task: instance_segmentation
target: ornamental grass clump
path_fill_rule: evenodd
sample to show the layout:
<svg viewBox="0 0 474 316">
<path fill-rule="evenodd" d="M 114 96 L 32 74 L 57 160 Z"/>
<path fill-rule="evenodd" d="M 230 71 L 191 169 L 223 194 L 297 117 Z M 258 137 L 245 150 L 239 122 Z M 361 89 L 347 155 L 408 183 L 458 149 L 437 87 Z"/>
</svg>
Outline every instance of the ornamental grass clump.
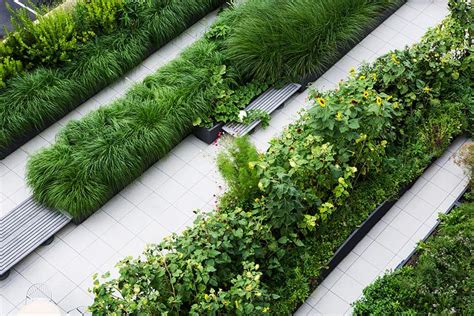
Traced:
<svg viewBox="0 0 474 316">
<path fill-rule="evenodd" d="M 93 291 L 96 297 L 90 311 L 97 315 L 118 314 L 173 314 L 208 315 L 229 314 L 252 315 L 256 314 L 289 315 L 308 297 L 335 251 L 380 203 L 396 196 L 401 189 L 419 176 L 433 158 L 441 155 L 453 138 L 467 129 L 472 81 L 470 74 L 470 47 L 463 35 L 463 26 L 449 18 L 414 47 L 387 55 L 356 73 L 336 91 L 312 93 L 314 106 L 272 142 L 268 152 L 257 157 L 251 149 L 247 139 L 239 140 L 223 158 L 223 176 L 229 183 L 234 197 L 226 196 L 218 211 L 198 218 L 194 225 L 179 235 L 171 236 L 158 245 L 150 245 L 139 259 L 126 258 L 119 264 L 120 274 L 116 279 L 99 281 L 97 275 Z M 238 179 L 235 170 L 241 170 L 249 176 L 245 179 Z M 426 72 L 434 70 L 436 74 L 426 76 Z M 450 75 L 457 71 L 456 79 Z"/>
<path fill-rule="evenodd" d="M 264 0 L 244 2 L 234 14 L 241 17 L 234 26 L 226 44 L 226 53 L 231 62 L 246 75 L 250 77 L 275 81 L 282 79 L 299 80 L 303 77 L 311 75 L 320 75 L 340 58 L 344 51 L 351 47 L 365 36 L 364 32 L 373 24 L 384 10 L 388 10 L 401 2 L 397 0 L 372 0 L 368 1 L 340 0 L 299 0 L 289 1 Z"/>
<path fill-rule="evenodd" d="M 0 76 L 4 76 L 0 81 L 0 157 L 3 157 L 75 108 L 137 65 L 152 52 L 168 42 L 205 15 L 220 6 L 225 0 L 172 0 L 168 1 L 98 0 L 82 0 L 70 11 L 63 11 L 45 18 L 41 23 L 23 22 L 18 31 L 10 34 L 6 44 L 0 44 Z M 36 96 L 30 100 L 22 95 L 27 87 Z M 53 32 L 52 43 L 38 40 L 49 37 L 42 33 Z M 46 80 L 44 73 L 55 73 L 55 78 Z M 34 88 L 41 85 L 45 92 L 37 92 Z"/>
<path fill-rule="evenodd" d="M 85 116 L 82 120 L 70 122 L 58 135 L 54 146 L 43 150 L 29 159 L 27 177 L 29 185 L 33 188 L 35 198 L 46 205 L 70 214 L 77 220 L 83 219 L 98 209 L 115 194 L 139 176 L 152 164 L 163 157 L 187 135 L 193 127 L 192 122 L 198 116 L 211 110 L 214 97 L 220 89 L 237 78 L 231 71 L 224 71 L 222 54 L 215 50 L 215 44 L 205 40 L 196 43 L 179 58 L 161 68 L 157 73 L 146 78 L 144 82 L 133 87 L 124 98 L 120 99 Z"/>
</svg>

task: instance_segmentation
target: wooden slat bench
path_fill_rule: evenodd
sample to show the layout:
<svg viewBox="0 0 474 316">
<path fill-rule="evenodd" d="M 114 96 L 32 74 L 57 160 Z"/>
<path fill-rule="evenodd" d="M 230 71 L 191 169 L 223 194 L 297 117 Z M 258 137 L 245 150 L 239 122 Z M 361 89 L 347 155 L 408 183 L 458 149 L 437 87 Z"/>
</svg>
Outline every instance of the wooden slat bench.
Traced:
<svg viewBox="0 0 474 316">
<path fill-rule="evenodd" d="M 282 105 L 295 93 L 300 89 L 301 85 L 296 83 L 290 83 L 285 86 L 281 89 L 271 88 L 265 92 L 248 105 L 245 109 L 246 111 L 253 110 L 260 110 L 270 114 Z M 228 123 L 224 125 L 223 130 L 229 134 L 235 137 L 242 136 L 247 134 L 252 131 L 255 127 L 261 123 L 261 120 L 257 120 L 247 125 L 242 123 L 234 122 Z"/>
<path fill-rule="evenodd" d="M 38 247 L 52 238 L 57 232 L 71 221 L 71 218 L 66 215 L 56 211 L 51 210 L 39 204 L 30 197 L 5 216 L 0 219 L 0 280 L 5 279 L 8 275 L 11 268 Z"/>
</svg>

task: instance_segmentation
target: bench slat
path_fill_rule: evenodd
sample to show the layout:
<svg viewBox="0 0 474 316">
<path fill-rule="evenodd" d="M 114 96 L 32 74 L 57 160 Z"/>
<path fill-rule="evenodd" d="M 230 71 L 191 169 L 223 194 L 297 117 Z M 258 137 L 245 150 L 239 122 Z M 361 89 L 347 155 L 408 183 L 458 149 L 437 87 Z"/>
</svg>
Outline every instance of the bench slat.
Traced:
<svg viewBox="0 0 474 316">
<path fill-rule="evenodd" d="M 33 197 L 29 197 L 9 213 L 0 219 L 0 275 L 5 273 L 17 263 L 42 244 L 70 222 L 71 218 L 64 214 L 50 209 L 36 202 Z"/>
<path fill-rule="evenodd" d="M 269 114 L 270 114 L 283 104 L 287 100 L 295 93 L 297 92 L 301 85 L 295 83 L 291 83 L 280 89 L 271 88 L 265 92 L 248 105 L 245 109 L 246 111 L 253 110 L 261 110 Z M 244 135 L 248 133 L 261 123 L 261 120 L 257 120 L 247 125 L 242 123 L 236 122 L 231 122 L 223 126 L 223 130 L 229 134 L 235 137 Z"/>
</svg>

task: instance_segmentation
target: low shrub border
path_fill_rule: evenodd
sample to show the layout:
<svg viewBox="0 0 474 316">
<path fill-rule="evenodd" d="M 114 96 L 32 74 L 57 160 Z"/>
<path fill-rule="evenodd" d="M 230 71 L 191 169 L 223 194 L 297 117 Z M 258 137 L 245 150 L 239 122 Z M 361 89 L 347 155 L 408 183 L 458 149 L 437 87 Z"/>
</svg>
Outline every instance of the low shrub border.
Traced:
<svg viewBox="0 0 474 316">
<path fill-rule="evenodd" d="M 255 80 L 247 81 L 242 79 L 242 75 L 232 65 L 228 66 L 225 49 L 227 38 L 234 30 L 233 25 L 240 19 L 246 20 L 240 11 L 246 4 L 224 11 L 205 37 L 187 49 L 179 58 L 167 65 L 135 87 L 123 98 L 86 116 L 82 120 L 70 123 L 59 135 L 55 145 L 36 154 L 29 160 L 27 178 L 37 200 L 52 208 L 69 213 L 77 221 L 82 221 L 98 209 L 124 187 L 141 175 L 149 166 L 161 158 L 183 138 L 190 133 L 196 122 L 208 122 L 210 115 L 224 121 L 229 118 L 228 104 L 232 104 L 231 115 L 263 90 L 266 84 Z M 376 17 L 380 9 L 392 3 L 392 1 L 378 0 L 362 6 L 361 11 L 365 14 L 369 11 Z M 352 15 L 340 17 L 342 21 L 353 19 Z M 368 21 L 365 16 L 363 22 Z M 357 12 L 352 13 L 357 17 Z"/>
<path fill-rule="evenodd" d="M 447 19 L 441 26 L 429 32 L 421 43 L 407 50 L 394 52 L 379 59 L 374 65 L 364 67 L 336 91 L 312 94 L 316 104 L 300 121 L 290 126 L 279 139 L 273 141 L 268 152 L 260 157 L 248 142 L 239 140 L 224 154 L 218 157 L 218 165 L 229 186 L 229 191 L 222 197 L 218 211 L 198 219 L 192 228 L 164 240 L 160 245 L 151 245 L 139 259 L 127 258 L 119 264 L 120 277 L 101 283 L 96 279 L 94 287 L 95 300 L 90 310 L 99 315 L 115 312 L 129 314 L 188 313 L 192 315 L 209 314 L 289 314 L 306 298 L 334 252 L 377 204 L 396 195 L 404 185 L 417 177 L 433 158 L 441 155 L 453 137 L 467 129 L 468 96 L 472 91 L 469 74 L 469 50 L 462 25 L 455 19 Z"/>
<path fill-rule="evenodd" d="M 468 200 L 454 208 L 451 213 L 447 215 L 443 214 L 435 233 L 424 240 L 419 247 L 416 257 L 405 266 L 381 277 L 364 289 L 364 296 L 354 303 L 354 315 L 417 314 L 471 314 L 474 308 L 472 298 L 473 285 L 472 266 L 472 244 L 474 240 L 473 229 L 474 222 L 473 218 L 474 204 Z"/>
<path fill-rule="evenodd" d="M 151 3 L 130 2 L 138 12 L 133 12 L 128 15 L 128 22 L 122 22 L 121 28 L 110 33 L 99 36 L 94 40 L 84 43 L 78 50 L 74 59 L 58 67 L 40 67 L 28 73 L 10 79 L 7 87 L 0 92 L 0 159 L 2 159 L 58 120 L 138 64 L 152 53 L 188 28 L 200 19 L 223 4 L 225 0 L 189 0 L 185 2 L 173 0 L 159 8 L 158 12 L 150 13 Z M 152 16 L 142 16 L 145 11 Z"/>
</svg>

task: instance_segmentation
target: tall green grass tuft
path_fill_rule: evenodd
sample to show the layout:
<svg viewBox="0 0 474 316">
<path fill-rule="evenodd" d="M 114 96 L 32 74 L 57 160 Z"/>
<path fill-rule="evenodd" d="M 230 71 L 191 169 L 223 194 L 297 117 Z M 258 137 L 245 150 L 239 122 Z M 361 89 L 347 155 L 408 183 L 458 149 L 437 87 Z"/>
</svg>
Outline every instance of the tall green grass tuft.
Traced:
<svg viewBox="0 0 474 316">
<path fill-rule="evenodd" d="M 399 2 L 399 0 L 298 0 L 289 1 L 268 0 L 248 1 L 241 5 L 234 15 L 240 16 L 227 41 L 226 54 L 242 73 L 257 79 L 269 79 L 275 81 L 285 77 L 294 80 L 313 74 L 321 74 L 324 69 L 333 64 L 341 57 L 340 52 L 360 41 L 364 31 L 373 24 L 382 11 Z"/>
<path fill-rule="evenodd" d="M 116 101 L 107 107 L 103 107 L 91 113 L 79 121 L 71 121 L 58 135 L 55 145 L 36 154 L 29 160 L 27 178 L 38 200 L 51 207 L 68 212 L 78 219 L 86 217 L 96 210 L 115 194 L 145 171 L 153 163 L 164 156 L 188 134 L 196 117 L 211 110 L 214 97 L 219 86 L 215 81 L 215 69 L 222 66 L 223 56 L 212 42 L 201 40 L 188 50 L 179 58 L 164 67 L 155 74 L 146 78 L 142 84 L 137 85 L 129 91 L 125 97 Z M 227 76 L 235 76 L 230 71 Z"/>
<path fill-rule="evenodd" d="M 74 58 L 59 67 L 39 68 L 9 80 L 7 87 L 0 91 L 0 157 L 4 157 L 7 153 L 47 127 L 141 62 L 150 52 L 160 47 L 181 33 L 199 18 L 217 8 L 225 0 L 195 0 L 137 1 L 127 0 L 124 7 L 125 13 L 120 17 L 120 21 L 114 21 L 114 32 L 104 33 L 77 48 Z M 30 99 L 24 91 L 30 91 L 35 97 Z M 47 72 L 55 75 L 46 76 Z"/>
</svg>

